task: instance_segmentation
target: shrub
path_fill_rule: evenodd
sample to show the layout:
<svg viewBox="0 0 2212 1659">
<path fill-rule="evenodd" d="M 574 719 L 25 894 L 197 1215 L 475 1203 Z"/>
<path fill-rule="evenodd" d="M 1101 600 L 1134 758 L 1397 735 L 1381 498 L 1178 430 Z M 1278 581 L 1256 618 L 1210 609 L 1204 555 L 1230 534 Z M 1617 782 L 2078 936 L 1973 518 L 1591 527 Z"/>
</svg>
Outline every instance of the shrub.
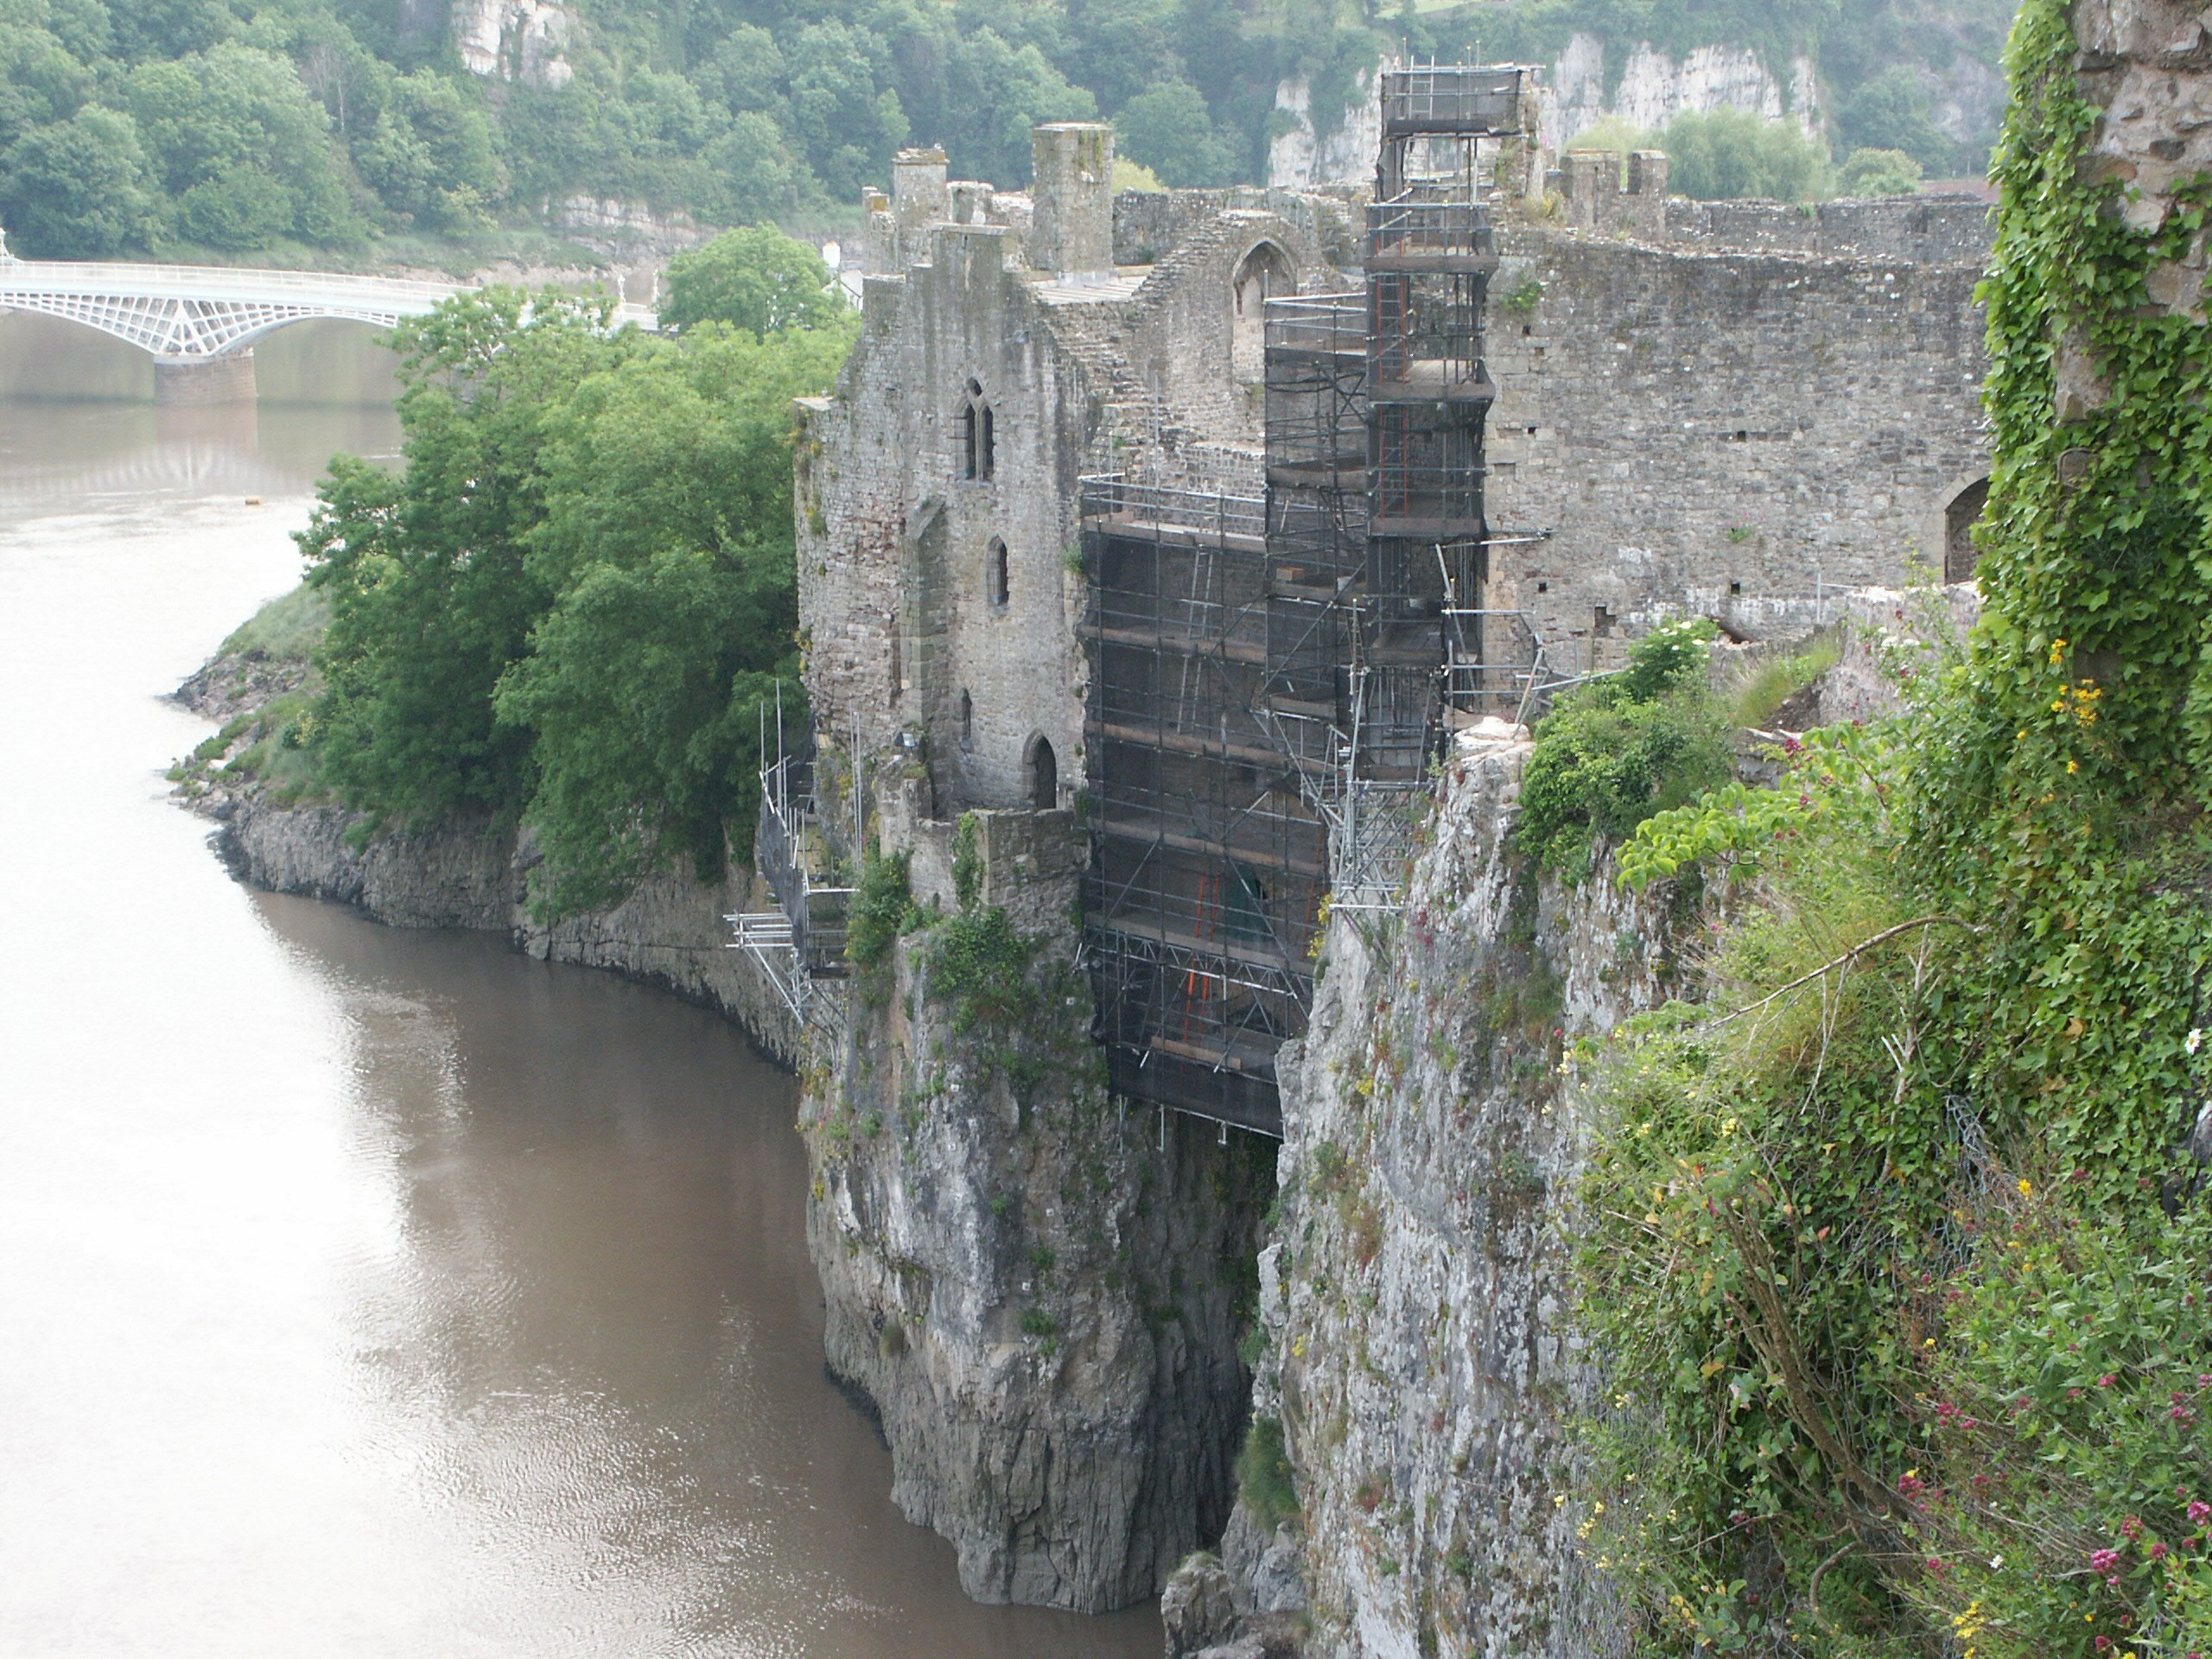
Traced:
<svg viewBox="0 0 2212 1659">
<path fill-rule="evenodd" d="M 1273 1417 L 1254 1417 L 1236 1460 L 1236 1471 L 1239 1499 L 1264 1532 L 1270 1535 L 1282 1522 L 1297 1520 L 1300 1510 L 1281 1423 Z"/>
<path fill-rule="evenodd" d="M 848 906 L 846 955 L 853 966 L 863 969 L 874 969 L 884 963 L 897 936 L 909 930 L 919 915 L 911 896 L 909 853 L 904 851 L 888 855 L 871 852 L 866 859 L 860 881 Z"/>
<path fill-rule="evenodd" d="M 1703 686 L 1711 624 L 1700 621 L 1662 626 L 1637 643 L 1624 671 L 1572 693 L 1541 723 L 1524 775 L 1516 843 L 1521 850 L 1571 882 L 1586 875 L 1599 840 L 1620 840 L 1656 813 L 1678 806 L 1726 780 L 1732 765 L 1724 724 Z"/>
<path fill-rule="evenodd" d="M 1007 1031 L 1020 1027 L 1039 1009 L 1041 999 L 1028 974 L 1037 953 L 1038 941 L 1023 939 L 1002 909 L 994 906 L 985 910 L 964 910 L 948 917 L 935 929 L 927 962 L 932 992 L 952 1007 L 951 1025 L 957 1033 L 966 1036 L 982 1026 Z"/>
</svg>

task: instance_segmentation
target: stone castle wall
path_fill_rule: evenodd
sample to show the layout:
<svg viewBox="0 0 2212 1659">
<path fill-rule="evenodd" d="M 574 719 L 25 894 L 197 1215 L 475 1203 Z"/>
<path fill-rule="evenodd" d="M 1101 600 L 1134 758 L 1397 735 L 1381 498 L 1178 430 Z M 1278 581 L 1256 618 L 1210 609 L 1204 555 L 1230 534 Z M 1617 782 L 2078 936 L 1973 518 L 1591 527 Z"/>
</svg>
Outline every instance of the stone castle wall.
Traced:
<svg viewBox="0 0 2212 1659">
<path fill-rule="evenodd" d="M 1813 626 L 1827 591 L 1847 586 L 1905 586 L 1916 556 L 1942 567 L 1950 505 L 1988 469 L 1978 398 L 1986 365 L 1982 317 L 1974 298 L 1987 237 L 1980 209 L 1854 203 L 1824 219 L 1780 207 L 1710 216 L 1669 209 L 1674 232 L 1718 221 L 1722 238 L 1774 238 L 1801 226 L 1797 247 L 1711 249 L 1706 239 L 1631 242 L 1517 219 L 1505 230 L 1505 257 L 1492 284 L 1487 361 L 1500 393 L 1487 425 L 1487 510 L 1494 537 L 1547 531 L 1544 541 L 1493 546 L 1488 606 L 1531 615 L 1556 667 L 1575 671 L 1612 665 L 1630 638 L 1671 614 L 1710 614 L 1742 638 L 1768 638 Z M 1869 245 L 1942 256 L 1920 262 L 1822 251 Z"/>
</svg>

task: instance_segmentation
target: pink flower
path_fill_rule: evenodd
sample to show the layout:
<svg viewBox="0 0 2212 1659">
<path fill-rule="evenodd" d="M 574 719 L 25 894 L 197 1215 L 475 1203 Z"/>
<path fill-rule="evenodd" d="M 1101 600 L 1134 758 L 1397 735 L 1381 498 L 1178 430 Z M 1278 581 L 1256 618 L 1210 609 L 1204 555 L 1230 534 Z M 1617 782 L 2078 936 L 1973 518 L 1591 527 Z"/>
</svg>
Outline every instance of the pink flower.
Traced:
<svg viewBox="0 0 2212 1659">
<path fill-rule="evenodd" d="M 2143 1524 L 2139 1516 L 2131 1514 L 2123 1518 L 2120 1529 L 2123 1537 L 2133 1540 L 2139 1537 L 2143 1531 Z"/>
<path fill-rule="evenodd" d="M 2107 1373 L 2100 1376 L 2097 1382 L 2097 1386 L 2101 1388 L 2109 1388 L 2114 1386 L 2117 1379 L 2113 1374 Z"/>
<path fill-rule="evenodd" d="M 2154 1541 L 2150 1547 L 2148 1554 L 2153 1560 L 2162 1560 L 2170 1553 L 2168 1546 L 2163 1541 Z"/>
<path fill-rule="evenodd" d="M 2201 1525 L 2209 1520 L 2212 1520 L 2212 1505 L 2200 1500 L 2190 1502 L 2188 1505 L 2185 1513 L 2191 1524 Z"/>
<path fill-rule="evenodd" d="M 2110 1548 L 2103 1548 L 2092 1553 L 2088 1560 L 2094 1571 L 2101 1575 L 2110 1573 L 2119 1563 L 2119 1551 Z"/>
</svg>

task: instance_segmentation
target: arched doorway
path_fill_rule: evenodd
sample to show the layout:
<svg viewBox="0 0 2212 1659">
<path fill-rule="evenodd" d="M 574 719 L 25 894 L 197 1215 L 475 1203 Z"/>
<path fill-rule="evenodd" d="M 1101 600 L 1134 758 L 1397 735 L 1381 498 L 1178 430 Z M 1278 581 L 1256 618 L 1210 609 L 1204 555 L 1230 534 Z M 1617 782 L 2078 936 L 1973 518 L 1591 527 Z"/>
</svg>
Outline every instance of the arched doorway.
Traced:
<svg viewBox="0 0 2212 1659">
<path fill-rule="evenodd" d="M 1274 242 L 1263 241 L 1255 245 L 1238 263 L 1231 284 L 1232 321 L 1232 372 L 1239 380 L 1255 381 L 1264 377 L 1264 310 L 1266 300 L 1296 292 L 1295 270 L 1284 251 Z"/>
<path fill-rule="evenodd" d="M 1984 477 L 1967 486 L 1946 508 L 1945 520 L 1944 581 L 1948 584 L 1973 581 L 1979 552 L 1972 533 L 1985 514 L 1989 493 L 1989 480 Z"/>
<path fill-rule="evenodd" d="M 1057 757 L 1052 747 L 1044 736 L 1039 735 L 1031 739 L 1024 761 L 1025 785 L 1031 805 L 1037 810 L 1048 810 L 1057 807 L 1058 779 Z"/>
</svg>

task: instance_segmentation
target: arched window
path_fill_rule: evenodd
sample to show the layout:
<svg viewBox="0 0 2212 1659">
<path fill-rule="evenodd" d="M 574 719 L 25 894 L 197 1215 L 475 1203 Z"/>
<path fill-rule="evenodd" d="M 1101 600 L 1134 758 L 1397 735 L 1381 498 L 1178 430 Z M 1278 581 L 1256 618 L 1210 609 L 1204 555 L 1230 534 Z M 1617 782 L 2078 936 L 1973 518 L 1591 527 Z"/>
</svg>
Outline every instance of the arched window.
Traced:
<svg viewBox="0 0 2212 1659">
<path fill-rule="evenodd" d="M 959 723 L 959 742 L 963 750 L 973 748 L 973 702 L 969 694 L 964 688 L 960 694 L 958 708 Z"/>
<path fill-rule="evenodd" d="M 1040 735 L 1032 738 L 1025 760 L 1026 782 L 1031 804 L 1038 810 L 1048 810 L 1057 806 L 1058 779 L 1056 755 L 1048 740 Z"/>
<path fill-rule="evenodd" d="M 1973 581 L 1979 552 L 1972 534 L 1986 511 L 1990 486 L 1986 477 L 1969 485 L 1948 506 L 1945 518 L 1944 580 L 1948 584 Z"/>
<path fill-rule="evenodd" d="M 1002 539 L 993 537 L 989 543 L 987 554 L 987 592 L 989 602 L 994 607 L 1003 608 L 1009 603 L 1010 591 L 1007 548 Z"/>
<path fill-rule="evenodd" d="M 969 480 L 985 481 L 993 478 L 995 470 L 995 416 L 978 382 L 972 378 L 967 384 L 964 400 L 959 417 L 963 453 L 963 477 Z"/>
<path fill-rule="evenodd" d="M 1264 309 L 1266 300 L 1296 292 L 1294 271 L 1287 257 L 1275 243 L 1262 241 L 1250 249 L 1238 264 L 1231 284 L 1231 359 L 1233 374 L 1242 381 L 1259 380 L 1264 374 Z"/>
</svg>

